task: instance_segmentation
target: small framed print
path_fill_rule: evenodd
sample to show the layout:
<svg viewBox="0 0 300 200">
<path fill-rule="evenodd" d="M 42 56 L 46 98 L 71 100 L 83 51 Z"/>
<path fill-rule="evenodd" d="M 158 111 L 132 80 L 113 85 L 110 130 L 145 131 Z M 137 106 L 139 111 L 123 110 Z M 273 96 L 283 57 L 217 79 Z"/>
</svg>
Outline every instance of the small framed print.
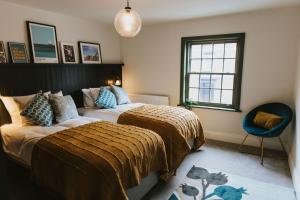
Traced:
<svg viewBox="0 0 300 200">
<path fill-rule="evenodd" d="M 14 63 L 28 63 L 30 62 L 29 59 L 25 43 L 12 42 L 8 42 L 8 46 L 10 58 L 13 64 Z"/>
<path fill-rule="evenodd" d="M 60 43 L 61 47 L 62 59 L 63 63 L 69 64 L 73 64 L 77 63 L 77 55 L 76 48 L 74 43 L 64 42 L 62 42 Z"/>
<path fill-rule="evenodd" d="M 101 50 L 100 45 L 99 43 L 82 42 L 78 42 L 79 49 L 81 62 L 85 64 L 101 64 L 102 62 Z"/>
<path fill-rule="evenodd" d="M 7 63 L 8 61 L 5 49 L 5 46 L 3 41 L 0 41 L 0 63 Z"/>
<path fill-rule="evenodd" d="M 59 59 L 57 41 L 56 27 L 51 25 L 44 24 L 28 21 L 27 22 L 27 26 L 29 42 L 31 53 L 32 61 L 35 63 L 59 63 Z"/>
</svg>

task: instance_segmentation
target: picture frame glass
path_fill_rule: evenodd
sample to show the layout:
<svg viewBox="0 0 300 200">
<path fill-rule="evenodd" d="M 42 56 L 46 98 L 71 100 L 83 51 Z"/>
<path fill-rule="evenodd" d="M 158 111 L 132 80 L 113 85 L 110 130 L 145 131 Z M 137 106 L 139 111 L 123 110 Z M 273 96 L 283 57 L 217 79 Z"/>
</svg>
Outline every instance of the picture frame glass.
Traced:
<svg viewBox="0 0 300 200">
<path fill-rule="evenodd" d="M 76 50 L 75 45 L 74 43 L 61 42 L 61 50 L 63 63 L 77 63 L 77 54 Z"/>
<path fill-rule="evenodd" d="M 12 62 L 15 63 L 29 63 L 29 59 L 26 46 L 25 43 L 9 42 L 8 45 L 11 58 Z"/>
<path fill-rule="evenodd" d="M 99 64 L 103 63 L 102 62 L 101 53 L 100 44 L 88 43 L 81 42 L 79 43 L 80 48 L 81 56 L 82 63 Z"/>
<path fill-rule="evenodd" d="M 29 34 L 31 46 L 32 54 L 33 59 L 35 63 L 59 63 L 59 61 L 57 47 L 56 29 L 55 26 L 48 25 L 31 22 L 28 22 Z"/>
<path fill-rule="evenodd" d="M 3 41 L 0 41 L 0 63 L 7 63 L 8 60 L 7 59 L 6 51 L 5 50 L 5 46 Z"/>
</svg>

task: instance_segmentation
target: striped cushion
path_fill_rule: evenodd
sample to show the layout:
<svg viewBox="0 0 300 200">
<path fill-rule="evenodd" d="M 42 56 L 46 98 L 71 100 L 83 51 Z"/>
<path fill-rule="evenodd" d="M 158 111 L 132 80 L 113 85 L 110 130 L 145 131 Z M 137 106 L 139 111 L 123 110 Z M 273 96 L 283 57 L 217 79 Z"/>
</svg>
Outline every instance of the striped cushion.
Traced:
<svg viewBox="0 0 300 200">
<path fill-rule="evenodd" d="M 114 94 L 116 97 L 118 105 L 124 104 L 131 103 L 130 99 L 129 99 L 128 95 L 124 89 L 123 88 L 112 85 L 111 84 L 111 89 Z"/>
<path fill-rule="evenodd" d="M 39 92 L 39 93 L 35 95 L 31 102 L 27 105 L 21 113 L 21 115 L 26 117 L 36 124 L 43 126 L 51 126 L 53 121 L 54 115 L 50 103 L 49 105 L 48 99 L 44 96 L 42 92 Z"/>
<path fill-rule="evenodd" d="M 96 100 L 95 103 L 99 106 L 103 107 L 104 108 L 116 108 L 117 103 L 115 95 L 108 89 L 104 87 L 100 87 L 99 95 Z"/>
</svg>

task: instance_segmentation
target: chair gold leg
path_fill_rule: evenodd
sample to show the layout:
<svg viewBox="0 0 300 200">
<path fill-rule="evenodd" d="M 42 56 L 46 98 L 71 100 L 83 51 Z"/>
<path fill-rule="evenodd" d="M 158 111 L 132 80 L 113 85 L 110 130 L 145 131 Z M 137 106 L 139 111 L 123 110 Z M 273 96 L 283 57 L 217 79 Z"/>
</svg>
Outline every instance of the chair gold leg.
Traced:
<svg viewBox="0 0 300 200">
<path fill-rule="evenodd" d="M 279 135 L 278 139 L 279 137 L 280 144 L 284 152 L 286 152 L 282 141 Z"/>
<path fill-rule="evenodd" d="M 249 135 L 248 133 L 244 138 L 242 142 L 239 147 L 239 151 L 241 151 L 241 149 L 246 140 Z"/>
<path fill-rule="evenodd" d="M 264 147 L 263 143 L 264 139 L 262 136 L 261 141 L 261 159 L 260 157 L 261 161 L 261 165 L 263 165 L 264 151 Z"/>
</svg>

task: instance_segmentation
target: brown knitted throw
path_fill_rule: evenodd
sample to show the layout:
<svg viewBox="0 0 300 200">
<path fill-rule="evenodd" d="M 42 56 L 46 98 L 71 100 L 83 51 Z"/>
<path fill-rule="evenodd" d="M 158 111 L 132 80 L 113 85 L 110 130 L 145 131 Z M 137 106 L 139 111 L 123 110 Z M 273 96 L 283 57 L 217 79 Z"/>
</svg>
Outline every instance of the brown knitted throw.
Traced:
<svg viewBox="0 0 300 200">
<path fill-rule="evenodd" d="M 103 122 L 96 122 L 65 130 L 48 136 L 38 141 L 33 150 L 32 159 L 32 175 L 37 184 L 61 198 L 69 200 L 128 200 L 125 190 L 139 184 L 142 178 L 147 176 L 150 172 L 159 171 L 162 175 L 168 172 L 164 142 L 161 137 L 152 131 L 132 126 L 116 124 L 101 121 Z"/>
<path fill-rule="evenodd" d="M 190 111 L 183 108 L 177 107 L 166 106 L 148 105 L 143 105 L 143 106 L 130 110 L 121 114 L 118 119 L 118 123 L 132 125 L 151 130 L 157 133 L 161 136 L 164 141 L 166 148 L 169 170 L 176 170 L 184 158 L 191 150 L 187 142 L 190 139 L 194 139 L 194 148 L 197 149 L 204 144 L 204 139 L 203 130 L 201 124 L 197 115 Z"/>
</svg>

